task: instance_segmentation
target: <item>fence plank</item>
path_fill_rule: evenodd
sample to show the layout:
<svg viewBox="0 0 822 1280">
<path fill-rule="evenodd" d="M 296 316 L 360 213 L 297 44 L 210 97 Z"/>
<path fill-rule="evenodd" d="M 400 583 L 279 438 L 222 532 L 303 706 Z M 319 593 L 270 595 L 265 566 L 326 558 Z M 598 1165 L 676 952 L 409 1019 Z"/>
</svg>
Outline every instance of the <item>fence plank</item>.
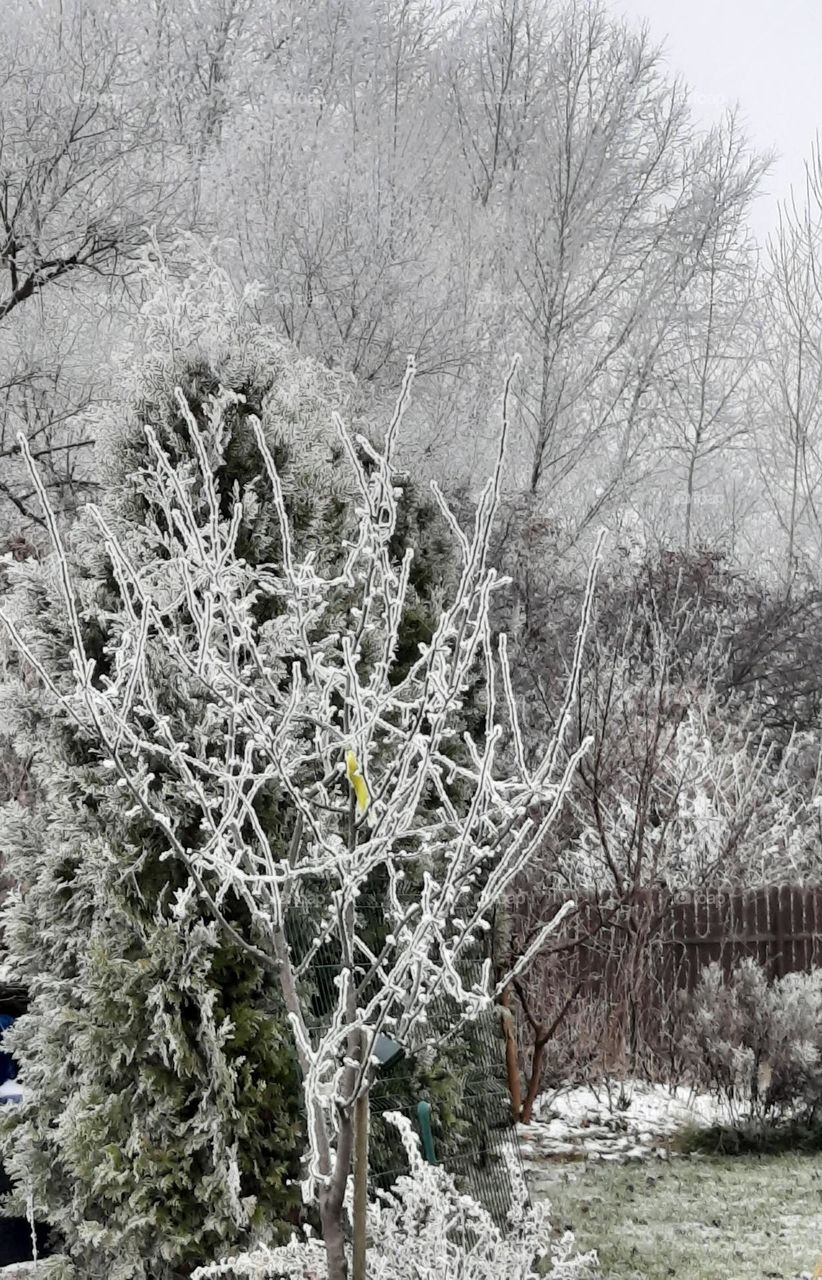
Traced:
<svg viewBox="0 0 822 1280">
<path fill-rule="evenodd" d="M 822 886 L 783 885 L 765 889 L 653 892 L 633 904 L 614 904 L 608 909 L 605 925 L 586 941 L 581 937 L 593 928 L 598 912 L 593 904 L 581 904 L 575 928 L 580 945 L 539 966 L 543 1001 L 550 1007 L 552 992 L 569 991 L 578 980 L 584 984 L 581 1000 L 600 1012 L 591 1022 L 607 1030 L 608 1046 L 629 1055 L 639 1041 L 652 1042 L 671 1021 L 677 991 L 693 991 L 706 964 L 716 960 L 727 977 L 744 956 L 756 957 L 771 978 L 822 966 Z"/>
</svg>

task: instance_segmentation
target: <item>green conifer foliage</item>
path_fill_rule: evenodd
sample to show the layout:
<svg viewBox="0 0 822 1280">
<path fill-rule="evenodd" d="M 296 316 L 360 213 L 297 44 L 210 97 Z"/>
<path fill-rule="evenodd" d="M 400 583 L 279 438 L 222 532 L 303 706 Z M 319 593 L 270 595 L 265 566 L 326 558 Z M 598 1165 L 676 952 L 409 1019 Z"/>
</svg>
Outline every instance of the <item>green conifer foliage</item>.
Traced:
<svg viewBox="0 0 822 1280">
<path fill-rule="evenodd" d="M 3 1148 L 20 1197 L 31 1194 L 38 1213 L 53 1225 L 69 1273 L 87 1280 L 177 1280 L 211 1257 L 287 1234 L 300 1216 L 299 1159 L 304 1147 L 301 1092 L 291 1041 L 274 980 L 199 903 L 181 891 L 185 878 L 143 815 L 132 811 L 93 746 L 14 657 L 6 655 L 7 679 L 0 687 L 0 732 L 20 758 L 30 759 L 35 803 L 28 809 L 13 800 L 0 809 L 0 846 L 14 887 L 2 911 L 8 970 L 28 988 L 31 1008 L 14 1029 L 13 1046 L 32 1099 L 2 1115 Z M 202 422 L 225 391 L 230 394 L 213 460 L 226 517 L 238 497 L 243 505 L 240 551 L 250 564 L 277 563 L 281 538 L 248 419 L 258 415 L 277 464 L 296 536 L 325 562 L 334 562 L 351 519 L 351 492 L 331 414 L 356 412 L 354 384 L 298 356 L 238 314 L 225 316 L 228 294 L 206 274 L 185 304 L 201 312 L 211 306 L 215 323 L 158 335 L 158 310 L 147 318 L 155 341 L 131 383 L 128 410 L 101 424 L 101 507 L 131 556 L 162 567 L 173 559 L 173 537 L 148 460 L 144 428 L 154 429 L 186 476 L 196 474 L 176 389 Z M 108 641 L 121 624 L 123 605 L 111 563 L 89 517 L 81 515 L 70 532 L 69 552 L 88 651 L 105 679 Z M 71 641 L 59 599 L 55 559 L 15 566 L 8 606 L 22 632 L 57 681 L 69 671 Z M 430 631 L 430 606 L 450 569 L 448 542 L 431 507 L 405 487 L 404 517 L 418 532 L 417 592 L 408 617 L 409 657 Z M 162 654 L 151 658 L 168 666 L 163 709 L 179 742 L 200 731 L 203 692 Z M 259 815 L 271 841 L 286 850 L 291 835 L 287 808 L 272 793 L 259 799 Z M 178 812 L 191 810 L 190 844 L 200 839 L 191 799 L 165 775 L 158 758 L 153 785 Z M 241 904 L 226 898 L 224 915 L 239 933 L 247 932 Z M 185 600 L 179 601 L 180 628 L 188 625 Z"/>
</svg>

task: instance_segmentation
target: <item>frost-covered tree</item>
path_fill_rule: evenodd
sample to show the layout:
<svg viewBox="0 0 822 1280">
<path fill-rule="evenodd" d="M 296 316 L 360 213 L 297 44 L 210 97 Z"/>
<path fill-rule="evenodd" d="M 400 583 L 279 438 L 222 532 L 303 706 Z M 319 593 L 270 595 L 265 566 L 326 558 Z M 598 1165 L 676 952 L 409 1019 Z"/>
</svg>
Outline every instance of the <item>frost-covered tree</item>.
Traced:
<svg viewBox="0 0 822 1280">
<path fill-rule="evenodd" d="M 761 405 L 757 452 L 767 505 L 773 514 L 777 536 L 769 549 L 787 593 L 818 560 L 820 547 L 820 488 L 822 481 L 822 295 L 820 291 L 820 257 L 822 253 L 822 152 L 818 138 L 806 167 L 804 189 L 792 193 L 780 210 L 778 227 L 769 242 L 761 312 L 762 339 L 759 350 L 757 394 Z"/>
<path fill-rule="evenodd" d="M 578 670 L 576 665 L 565 706 L 536 763 L 525 762 L 504 636 L 493 645 L 488 612 L 498 579 L 488 563 L 491 528 L 499 499 L 506 433 L 469 534 L 464 533 L 435 485 L 434 495 L 458 553 L 458 571 L 439 597 L 432 632 L 409 659 L 401 650 L 403 618 L 413 597 L 417 549 L 410 539 L 397 548 L 403 487 L 392 466 L 392 452 L 409 393 L 409 374 L 381 451 L 348 430 L 335 412 L 336 448 L 330 456 L 294 386 L 274 378 L 270 400 L 253 401 L 236 378 L 216 382 L 203 397 L 186 380 L 174 388 L 175 419 L 144 412 L 138 417 L 143 439 L 131 502 L 151 508 L 140 524 L 126 521 L 121 504 L 91 507 L 85 537 L 97 530 L 98 552 L 121 603 L 106 627 L 49 515 L 56 553 L 44 570 L 60 579 L 70 643 L 44 648 L 21 597 L 3 612 L 6 625 L 63 733 L 68 716 L 112 782 L 98 802 L 139 825 L 144 856 L 175 868 L 166 901 L 172 917 L 184 923 L 205 904 L 229 940 L 271 974 L 287 1010 L 302 1078 L 309 1136 L 302 1194 L 319 1209 L 330 1280 L 347 1275 L 342 1209 L 352 1161 L 355 1110 L 374 1077 L 376 1037 L 387 1032 L 407 1048 L 432 1047 L 429 1014 L 442 996 L 454 1004 L 453 1030 L 487 1006 L 495 993 L 489 958 L 472 967 L 492 910 L 544 840 L 559 814 L 580 752 L 562 753 Z M 311 993 L 312 961 L 330 947 L 339 969 L 324 1017 L 318 1022 Z M 358 900 L 376 883 L 382 888 L 383 920 L 378 939 L 362 917 Z M 228 1161 L 227 1188 L 244 1205 L 240 1146 Z M 515 766 L 501 770 L 496 756 L 504 722 L 515 743 Z M 478 725 L 464 726 L 479 669 L 485 710 Z M 252 561 L 248 553 L 248 526 L 260 526 L 268 558 Z M 312 925 L 308 949 L 293 947 L 294 918 Z M 535 951 L 556 926 L 561 912 L 533 940 Z M 298 449 L 304 462 L 290 474 L 289 456 Z M 316 490 L 317 471 L 328 472 L 328 488 Z"/>
<path fill-rule="evenodd" d="M 38 697 L 25 671 L 8 655 L 2 706 L 4 737 L 29 770 L 29 806 L 12 799 L 2 813 L 7 873 L 18 885 L 7 905 L 5 935 L 10 964 L 32 992 L 31 1008 L 15 1032 L 22 1071 L 36 1092 L 36 1103 L 9 1116 L 10 1167 L 64 1239 L 68 1254 L 83 1276 L 174 1276 L 225 1247 L 271 1238 L 300 1217 L 298 1178 L 305 1123 L 291 1038 L 276 979 L 241 942 L 250 921 L 243 903 L 226 903 L 215 920 L 196 899 L 179 911 L 173 905 L 186 886 L 182 864 L 162 859 L 163 841 L 139 813 L 129 812 L 101 764 L 99 746 Z M 162 563 L 174 524 L 155 477 L 149 439 L 160 440 L 181 476 L 192 476 L 199 462 L 187 415 L 209 424 L 219 412 L 221 463 L 213 479 L 220 504 L 243 503 L 235 551 L 251 574 L 282 561 L 281 520 L 255 438 L 256 422 L 277 465 L 294 546 L 320 566 L 336 564 L 353 521 L 354 490 L 331 415 L 356 403 L 354 384 L 296 356 L 248 319 L 227 278 L 207 256 L 176 281 L 161 261 L 148 266 L 144 359 L 127 383 L 129 406 L 122 418 L 101 420 L 102 507 L 128 554 L 145 563 Z M 418 549 L 398 633 L 397 672 L 432 638 L 437 600 L 456 572 L 446 524 L 407 481 L 394 538 Z M 72 574 L 83 597 L 83 642 L 104 666 L 130 614 L 115 565 L 86 516 L 80 516 L 69 539 Z M 72 641 L 55 594 L 54 561 L 29 561 L 15 577 L 10 603 L 38 654 L 53 654 L 65 672 Z M 199 734 L 210 713 L 200 684 L 164 660 L 156 669 L 163 707 L 180 740 Z M 272 848 L 285 852 L 291 834 L 286 807 L 274 792 L 259 797 L 257 816 Z M 197 802 L 166 773 L 166 796 L 189 841 L 197 842 Z M 334 630 L 347 608 L 344 592 L 318 631 Z M 456 1085 L 439 1083 L 445 1112 L 456 1100 Z M 272 625 L 276 609 L 262 605 L 259 625 Z M 430 1084 L 422 1067 L 415 1079 Z"/>
<path fill-rule="evenodd" d="M 679 536 L 685 549 L 725 532 L 729 511 L 723 488 L 727 469 L 749 445 L 751 373 L 757 350 L 757 331 L 754 309 L 755 257 L 744 219 L 757 173 L 745 168 L 746 144 L 732 112 L 714 132 L 704 158 L 699 189 L 708 210 L 697 263 L 679 301 L 660 363 L 657 415 L 668 465 L 662 467 L 668 516 L 665 532 Z M 671 498 L 682 513 L 682 528 L 677 530 L 671 511 Z M 672 494 L 672 468 L 681 494 Z"/>
<path fill-rule="evenodd" d="M 514 198 L 506 202 L 506 224 L 512 251 L 504 265 L 513 332 L 522 344 L 527 370 L 519 397 L 521 417 L 520 487 L 566 513 L 571 534 L 600 519 L 600 512 L 621 506 L 658 464 L 656 428 L 660 398 L 665 396 L 670 351 L 677 352 L 692 287 L 704 277 L 709 250 L 716 271 L 730 255 L 726 228 L 744 217 L 763 168 L 733 129 L 694 134 L 684 87 L 664 74 L 660 51 L 646 30 L 634 30 L 597 1 L 570 5 L 557 16 L 546 52 L 548 67 L 537 127 Z M 678 406 L 677 429 L 687 433 L 691 404 Z"/>
<path fill-rule="evenodd" d="M 780 613 L 767 614 L 767 595 L 747 596 L 757 585 L 727 572 L 707 555 L 680 555 L 616 571 L 597 602 L 575 714 L 575 735 L 591 738 L 591 751 L 581 760 L 555 844 L 546 852 L 551 864 L 540 888 L 548 895 L 570 891 L 624 902 L 652 887 L 691 888 L 701 885 L 777 882 L 808 874 L 818 837 L 813 813 L 814 769 L 800 762 L 813 743 L 791 724 L 781 736 L 769 726 L 768 690 L 758 690 L 745 672 L 746 662 L 759 662 L 751 621 L 765 622 L 775 675 L 782 663 L 782 643 L 792 655 L 795 636 L 780 637 Z M 531 696 L 550 715 L 552 678 L 548 672 Z M 529 665 L 536 671 L 541 645 L 535 643 Z M 523 905 L 529 914 L 540 909 L 527 895 Z"/>
<path fill-rule="evenodd" d="M 13 802 L 3 810 L 5 871 L 16 886 L 7 903 L 5 938 L 10 964 L 32 993 L 30 1011 L 18 1026 L 17 1054 L 38 1098 L 31 1112 L 13 1112 L 9 1167 L 34 1194 L 40 1211 L 62 1237 L 81 1275 L 175 1275 L 208 1256 L 208 1249 L 285 1227 L 299 1218 L 298 1163 L 304 1125 L 290 1035 L 270 977 L 197 909 L 175 918 L 170 906 L 180 882 L 141 823 L 125 815 L 91 743 L 50 718 L 21 673 L 3 688 L 3 729 L 18 761 L 29 761 L 30 807 Z M 224 325 L 240 321 L 230 290 L 206 269 L 179 289 L 156 293 L 147 318 L 147 345 L 156 351 L 133 388 L 135 403 L 127 420 L 110 423 L 101 443 L 106 505 L 117 509 L 126 544 L 139 547 L 146 522 L 163 517 L 146 506 L 140 482 L 142 422 L 148 419 L 175 438 L 174 384 L 182 379 L 193 404 L 205 401 L 220 379 L 242 392 L 279 440 L 282 469 L 294 488 L 289 504 L 301 536 L 334 535 L 332 508 L 345 504 L 345 492 L 334 484 L 334 443 L 326 426 L 331 408 L 346 404 L 346 389 L 248 331 L 225 346 L 192 343 L 192 326 L 207 325 L 207 303 L 221 308 Z M 109 563 L 80 519 L 71 554 L 88 606 L 86 641 L 101 650 L 123 604 Z M 54 609 L 52 568 L 31 560 L 14 590 L 39 645 L 67 653 L 68 638 Z M 256 515 L 243 530 L 248 561 L 272 557 L 271 528 L 261 491 Z M 224 483 L 249 485 L 242 415 L 237 415 Z M 165 692 L 180 726 L 197 722 L 203 708 L 180 683 Z M 245 1185 L 242 1202 L 233 1191 L 238 1176 Z M 284 442 L 298 432 L 298 449 Z"/>
<path fill-rule="evenodd" d="M 134 70 L 134 42 L 126 31 L 101 21 L 103 5 L 72 0 L 8 0 L 0 29 L 0 414 L 0 537 L 8 518 L 15 533 L 41 518 L 15 444 L 16 432 L 25 431 L 56 502 L 71 505 L 88 493 L 90 438 L 80 412 L 101 395 L 101 374 L 127 303 L 115 295 L 152 227 L 161 237 L 170 225 L 189 225 L 182 213 L 181 172 L 174 146 L 165 140 L 155 98 Z"/>
</svg>

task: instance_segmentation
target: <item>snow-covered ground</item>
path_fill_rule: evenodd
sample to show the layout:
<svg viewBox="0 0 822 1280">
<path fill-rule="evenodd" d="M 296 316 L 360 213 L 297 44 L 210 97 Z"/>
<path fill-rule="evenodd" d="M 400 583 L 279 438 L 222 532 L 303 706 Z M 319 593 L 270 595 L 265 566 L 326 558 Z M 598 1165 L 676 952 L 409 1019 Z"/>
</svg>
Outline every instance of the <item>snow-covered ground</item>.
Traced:
<svg viewBox="0 0 822 1280">
<path fill-rule="evenodd" d="M 708 1096 L 627 1079 L 621 1086 L 570 1089 L 541 1097 L 532 1125 L 520 1126 L 521 1143 L 532 1197 L 550 1201 L 558 1229 L 573 1227 L 580 1249 L 597 1248 L 603 1265 L 603 1280 L 641 1280 L 676 1275 L 688 1280 L 746 1280 L 753 1276 L 778 1276 L 788 1280 L 810 1280 L 822 1249 L 820 1206 L 822 1157 L 791 1156 L 718 1158 L 694 1153 L 669 1165 L 669 1138 L 686 1126 L 706 1126 L 730 1119 L 722 1105 Z"/>
<path fill-rule="evenodd" d="M 684 1087 L 673 1089 L 640 1081 L 628 1080 L 595 1089 L 586 1086 L 544 1095 L 536 1104 L 533 1123 L 520 1126 L 520 1140 L 526 1167 L 537 1166 L 547 1159 L 595 1159 L 615 1161 L 635 1160 L 652 1156 L 667 1158 L 669 1154 L 667 1139 L 686 1126 L 715 1124 L 727 1119 L 727 1114 L 716 1100 Z"/>
</svg>

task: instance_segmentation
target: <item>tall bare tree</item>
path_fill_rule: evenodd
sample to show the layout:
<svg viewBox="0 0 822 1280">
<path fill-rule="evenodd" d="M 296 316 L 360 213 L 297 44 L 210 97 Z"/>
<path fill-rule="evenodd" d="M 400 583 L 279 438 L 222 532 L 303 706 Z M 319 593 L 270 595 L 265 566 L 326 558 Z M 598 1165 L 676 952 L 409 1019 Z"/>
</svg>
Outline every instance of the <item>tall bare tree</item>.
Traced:
<svg viewBox="0 0 822 1280">
<path fill-rule="evenodd" d="M 660 366 L 660 389 L 657 399 L 658 418 L 677 472 L 676 482 L 684 491 L 681 503 L 681 534 L 684 547 L 689 549 L 694 538 L 709 536 L 724 524 L 726 510 L 710 512 L 711 503 L 728 508 L 722 481 L 723 467 L 735 460 L 741 448 L 750 443 L 752 371 L 758 345 L 755 308 L 756 252 L 745 219 L 763 164 L 751 161 L 733 112 L 709 134 L 702 165 L 699 186 L 705 206 L 705 234 L 687 288 L 683 291 Z M 665 475 L 666 502 L 671 502 L 671 475 Z"/>
<path fill-rule="evenodd" d="M 818 137 L 807 166 L 802 196 L 794 192 L 780 209 L 778 227 L 768 244 L 768 258 L 762 300 L 762 343 L 757 390 L 763 409 L 759 422 L 758 445 L 761 473 L 769 505 L 783 538 L 779 556 L 780 574 L 789 592 L 797 573 L 818 557 L 822 546 L 822 154 Z"/>
<path fill-rule="evenodd" d="M 539 111 L 539 126 L 517 200 L 510 202 L 508 242 L 513 245 L 510 282 L 511 312 L 528 374 L 520 398 L 522 429 L 521 483 L 531 494 L 555 504 L 564 487 L 573 489 L 576 528 L 595 517 L 654 466 L 663 362 L 694 282 L 703 275 L 710 245 L 719 253 L 724 226 L 743 217 L 766 162 L 749 154 L 735 129 L 702 135 L 693 131 L 684 87 L 664 75 L 659 51 L 647 35 L 609 17 L 600 4 L 571 5 L 563 14 L 552 44 L 548 89 Z"/>
<path fill-rule="evenodd" d="M 160 228 L 173 217 L 179 175 L 159 133 L 154 103 L 133 75 L 133 47 L 126 37 L 100 27 L 95 9 L 72 0 L 64 4 L 16 0 L 5 7 L 0 37 L 0 304 L 0 388 L 3 410 L 0 422 L 0 455 L 4 459 L 2 493 L 24 521 L 35 518 L 26 479 L 10 457 L 10 441 L 17 429 L 26 429 L 55 488 L 72 490 L 86 437 L 74 427 L 77 414 L 93 395 L 87 360 L 77 360 L 77 334 L 94 341 L 93 313 L 102 319 L 111 308 L 110 287 L 124 279 L 152 224 Z M 97 352 L 97 365 L 105 362 L 105 352 Z"/>
</svg>

